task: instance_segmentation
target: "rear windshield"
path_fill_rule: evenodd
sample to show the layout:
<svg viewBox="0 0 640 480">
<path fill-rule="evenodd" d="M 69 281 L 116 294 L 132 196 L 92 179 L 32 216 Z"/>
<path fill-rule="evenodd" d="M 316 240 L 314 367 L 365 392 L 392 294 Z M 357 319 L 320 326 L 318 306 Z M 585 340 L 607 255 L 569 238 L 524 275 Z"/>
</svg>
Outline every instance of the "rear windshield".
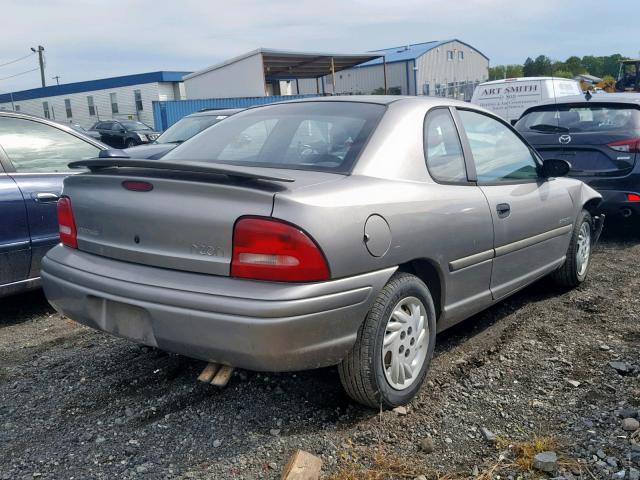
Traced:
<svg viewBox="0 0 640 480">
<path fill-rule="evenodd" d="M 227 115 L 209 115 L 205 116 L 185 117 L 180 120 L 171 126 L 161 135 L 157 138 L 156 143 L 181 143 L 194 136 L 210 126 L 215 124 L 223 119 L 227 118 Z"/>
<path fill-rule="evenodd" d="M 529 112 L 519 120 L 515 128 L 521 131 L 535 131 L 543 133 L 590 133 L 624 131 L 633 131 L 638 129 L 640 125 L 640 111 L 635 108 L 631 108 L 625 105 L 607 104 L 583 104 L 575 105 L 568 104 L 564 105 L 551 106 Z"/>
<path fill-rule="evenodd" d="M 235 115 L 207 129 L 187 142 L 179 146 L 163 158 L 167 160 L 207 161 L 239 165 L 299 169 L 348 173 L 385 110 L 383 105 L 342 101 L 337 102 L 305 102 L 273 105 L 248 110 Z"/>
</svg>

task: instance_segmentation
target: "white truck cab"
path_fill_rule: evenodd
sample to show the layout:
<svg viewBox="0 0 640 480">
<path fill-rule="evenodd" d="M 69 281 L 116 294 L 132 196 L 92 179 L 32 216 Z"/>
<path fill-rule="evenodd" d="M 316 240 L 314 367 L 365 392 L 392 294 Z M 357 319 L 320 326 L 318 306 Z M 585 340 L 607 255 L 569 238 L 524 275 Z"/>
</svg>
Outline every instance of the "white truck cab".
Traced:
<svg viewBox="0 0 640 480">
<path fill-rule="evenodd" d="M 547 100 L 569 95 L 579 95 L 583 93 L 577 81 L 570 79 L 554 77 L 523 77 L 491 81 L 479 84 L 474 91 L 471 102 L 492 111 L 511 123 L 515 123 L 526 109 Z"/>
</svg>

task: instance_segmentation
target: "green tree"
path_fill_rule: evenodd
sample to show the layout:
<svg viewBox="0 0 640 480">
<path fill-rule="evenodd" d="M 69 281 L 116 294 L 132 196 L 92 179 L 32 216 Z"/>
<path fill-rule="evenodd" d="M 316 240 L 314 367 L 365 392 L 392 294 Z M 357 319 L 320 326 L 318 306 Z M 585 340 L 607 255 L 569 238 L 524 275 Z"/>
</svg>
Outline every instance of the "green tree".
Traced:
<svg viewBox="0 0 640 480">
<path fill-rule="evenodd" d="M 603 57 L 597 57 L 590 55 L 588 56 L 583 56 L 581 62 L 583 66 L 589 74 L 599 77 L 602 77 L 604 74 L 604 62 Z"/>
<path fill-rule="evenodd" d="M 535 76 L 536 74 L 534 61 L 531 57 L 527 57 L 523 65 L 523 75 L 526 77 Z"/>
<path fill-rule="evenodd" d="M 619 69 L 619 62 L 627 58 L 617 53 L 603 58 L 603 64 L 602 75 L 603 77 L 609 75 L 617 78 L 618 73 Z"/>
<path fill-rule="evenodd" d="M 553 74 L 554 77 L 567 78 L 573 78 L 574 76 L 575 75 L 571 72 L 572 71 L 559 69 L 554 71 Z"/>
<path fill-rule="evenodd" d="M 523 66 L 518 64 L 514 64 L 512 65 L 506 65 L 506 77 L 511 78 L 515 78 L 522 77 L 523 75 Z"/>
<path fill-rule="evenodd" d="M 497 65 L 493 67 L 489 67 L 489 80 L 496 80 L 505 78 L 506 71 L 506 67 L 503 65 Z"/>
<path fill-rule="evenodd" d="M 575 56 L 571 56 L 564 62 L 566 70 L 570 71 L 574 76 L 583 73 L 587 71 L 585 67 L 583 66 L 582 61 L 579 57 Z"/>
<path fill-rule="evenodd" d="M 540 55 L 534 60 L 535 74 L 537 76 L 547 76 L 552 74 L 553 70 L 552 62 L 550 58 L 544 55 Z"/>
</svg>

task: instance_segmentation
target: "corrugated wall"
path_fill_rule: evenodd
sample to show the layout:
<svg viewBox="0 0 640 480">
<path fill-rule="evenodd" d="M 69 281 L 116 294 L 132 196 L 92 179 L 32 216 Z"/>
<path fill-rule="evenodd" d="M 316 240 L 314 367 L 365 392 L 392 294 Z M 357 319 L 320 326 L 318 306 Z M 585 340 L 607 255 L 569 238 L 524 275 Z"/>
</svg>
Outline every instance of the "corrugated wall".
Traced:
<svg viewBox="0 0 640 480">
<path fill-rule="evenodd" d="M 278 96 L 258 97 L 230 98 L 204 99 L 183 100 L 169 101 L 153 101 L 153 113 L 156 129 L 161 130 L 165 130 L 183 117 L 192 113 L 205 109 L 247 108 L 252 106 L 268 104 L 281 101 L 292 100 L 318 96 L 315 94 L 309 94 L 305 95 Z"/>
</svg>

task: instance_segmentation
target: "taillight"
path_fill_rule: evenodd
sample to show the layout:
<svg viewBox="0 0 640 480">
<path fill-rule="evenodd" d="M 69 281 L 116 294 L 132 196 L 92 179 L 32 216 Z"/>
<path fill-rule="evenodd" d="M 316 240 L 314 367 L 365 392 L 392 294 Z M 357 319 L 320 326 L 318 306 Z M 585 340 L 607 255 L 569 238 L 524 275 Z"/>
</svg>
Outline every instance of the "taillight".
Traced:
<svg viewBox="0 0 640 480">
<path fill-rule="evenodd" d="M 246 217 L 238 220 L 234 226 L 233 247 L 233 253 L 231 267 L 231 276 L 235 277 L 275 281 L 306 282 L 327 280 L 329 276 L 329 269 L 323 254 L 318 246 L 306 233 L 297 227 L 279 220 L 253 217 Z"/>
<path fill-rule="evenodd" d="M 640 138 L 633 138 L 629 139 L 613 142 L 606 145 L 614 150 L 621 152 L 630 153 L 640 153 Z"/>
<path fill-rule="evenodd" d="M 59 226 L 59 235 L 62 244 L 69 247 L 74 248 L 78 248 L 77 239 L 77 232 L 72 210 L 70 198 L 62 196 L 57 203 L 57 214 Z"/>
<path fill-rule="evenodd" d="M 627 200 L 631 202 L 640 202 L 640 195 L 633 193 L 628 193 L 627 196 Z"/>
</svg>

